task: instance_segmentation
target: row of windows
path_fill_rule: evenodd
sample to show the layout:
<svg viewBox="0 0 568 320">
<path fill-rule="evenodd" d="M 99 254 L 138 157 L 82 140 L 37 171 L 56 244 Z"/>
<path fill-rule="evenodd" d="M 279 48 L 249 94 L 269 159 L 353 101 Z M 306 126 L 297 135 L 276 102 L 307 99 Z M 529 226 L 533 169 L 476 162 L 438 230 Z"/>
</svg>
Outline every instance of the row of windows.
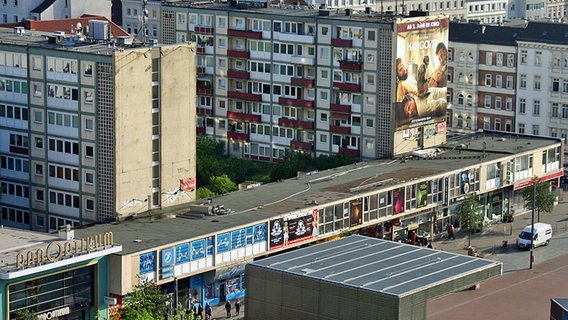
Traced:
<svg viewBox="0 0 568 320">
<path fill-rule="evenodd" d="M 28 148 L 29 144 L 28 139 L 28 137 L 23 135 L 17 134 L 10 134 L 10 146 L 14 146 L 19 147 Z"/>
<path fill-rule="evenodd" d="M 48 96 L 52 98 L 61 99 L 67 100 L 78 101 L 78 90 L 79 89 L 60 85 L 55 85 L 52 84 L 48 85 Z"/>
<path fill-rule="evenodd" d="M 79 196 L 72 194 L 63 192 L 51 191 L 49 193 L 50 196 L 49 203 L 73 208 L 78 208 L 80 207 L 80 203 Z"/>
<path fill-rule="evenodd" d="M 28 92 L 28 83 L 25 81 L 14 80 L 8 79 L 0 78 L 0 92 L 9 92 L 27 94 Z"/>
<path fill-rule="evenodd" d="M 3 51 L 0 51 L 0 66 L 13 67 L 27 69 L 27 55 L 24 53 L 19 53 Z"/>
<path fill-rule="evenodd" d="M 79 170 L 74 168 L 67 167 L 54 165 L 49 165 L 49 176 L 52 177 L 71 181 L 75 181 L 78 182 L 79 180 Z"/>
<path fill-rule="evenodd" d="M 0 117 L 2 117 L 17 120 L 22 120 L 27 121 L 28 119 L 28 108 L 24 107 L 9 105 L 0 104 Z"/>
<path fill-rule="evenodd" d="M 69 154 L 78 155 L 79 153 L 79 145 L 77 142 L 73 142 L 65 140 L 50 138 L 49 141 L 49 150 L 52 151 L 60 152 Z"/>
<path fill-rule="evenodd" d="M 28 224 L 29 226 L 30 220 L 30 214 L 28 211 L 24 211 L 12 208 L 2 207 L 1 212 L 2 210 L 2 221 L 6 221 L 5 222 L 9 221 L 15 223 L 21 223 Z"/>
<path fill-rule="evenodd" d="M 72 60 L 68 59 L 51 57 L 47 57 L 47 70 L 50 72 L 54 72 L 68 74 L 77 74 L 78 64 L 77 60 Z M 36 66 L 37 60 L 33 66 L 34 70 L 39 64 L 39 62 Z"/>
<path fill-rule="evenodd" d="M 16 158 L 8 156 L 0 156 L 0 168 L 19 172 L 23 172 L 25 173 L 29 172 L 29 161 L 26 159 Z"/>
<path fill-rule="evenodd" d="M 78 128 L 79 126 L 79 119 L 78 115 L 49 111 L 48 114 L 48 124 L 73 128 Z"/>
<path fill-rule="evenodd" d="M 1 184 L 2 189 L 2 193 L 4 194 L 18 197 L 29 198 L 29 187 L 27 186 L 13 183 L 9 183 L 3 182 Z"/>
</svg>

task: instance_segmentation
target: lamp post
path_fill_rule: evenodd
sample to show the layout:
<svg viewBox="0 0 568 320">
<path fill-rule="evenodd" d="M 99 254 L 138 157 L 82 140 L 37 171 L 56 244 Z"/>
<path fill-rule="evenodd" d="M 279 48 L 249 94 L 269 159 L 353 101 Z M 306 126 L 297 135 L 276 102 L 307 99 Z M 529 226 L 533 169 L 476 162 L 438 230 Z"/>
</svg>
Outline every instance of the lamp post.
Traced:
<svg viewBox="0 0 568 320">
<path fill-rule="evenodd" d="M 532 271 L 533 265 L 533 258 L 534 258 L 533 254 L 533 250 L 534 242 L 533 244 L 534 238 L 534 223 L 535 203 L 536 185 L 536 181 L 533 181 L 532 203 L 531 218 L 531 229 L 530 250 L 530 260 L 529 269 L 531 269 Z"/>
</svg>

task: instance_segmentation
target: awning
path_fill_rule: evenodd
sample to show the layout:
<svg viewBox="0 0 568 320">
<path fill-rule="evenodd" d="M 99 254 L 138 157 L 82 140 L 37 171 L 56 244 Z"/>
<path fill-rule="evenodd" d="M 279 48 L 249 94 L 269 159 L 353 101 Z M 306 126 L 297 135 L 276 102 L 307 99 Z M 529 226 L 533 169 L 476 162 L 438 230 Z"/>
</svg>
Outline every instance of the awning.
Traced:
<svg viewBox="0 0 568 320">
<path fill-rule="evenodd" d="M 342 113 L 340 113 L 332 112 L 330 118 L 332 120 L 346 120 L 350 118 L 350 114 Z"/>
</svg>

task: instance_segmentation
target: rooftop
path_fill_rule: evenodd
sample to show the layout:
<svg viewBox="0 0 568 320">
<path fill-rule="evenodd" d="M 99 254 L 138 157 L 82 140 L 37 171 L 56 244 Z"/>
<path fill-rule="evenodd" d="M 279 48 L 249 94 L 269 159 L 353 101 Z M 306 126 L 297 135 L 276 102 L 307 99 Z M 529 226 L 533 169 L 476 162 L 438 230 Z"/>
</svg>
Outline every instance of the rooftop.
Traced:
<svg viewBox="0 0 568 320">
<path fill-rule="evenodd" d="M 347 166 L 323 171 L 300 174 L 295 178 L 267 184 L 214 197 L 211 204 L 204 200 L 199 200 L 165 210 L 141 211 L 134 220 L 126 220 L 111 224 L 102 224 L 75 230 L 76 236 L 80 238 L 109 231 L 114 233 L 115 242 L 120 243 L 124 249 L 120 254 L 124 255 L 151 250 L 157 247 L 182 243 L 188 240 L 206 237 L 224 230 L 236 229 L 255 224 L 262 220 L 272 219 L 292 213 L 303 212 L 317 208 L 323 204 L 339 203 L 362 195 L 410 181 L 418 182 L 428 180 L 433 176 L 454 171 L 461 172 L 465 168 L 479 166 L 481 162 L 496 162 L 505 157 L 560 143 L 558 139 L 528 136 L 506 135 L 487 132 L 457 137 L 442 148 L 439 156 L 431 158 L 420 158 L 412 157 L 362 162 Z M 208 215 L 192 214 L 190 207 L 197 213 L 201 209 L 218 206 L 225 208 L 230 214 L 220 215 Z"/>
<path fill-rule="evenodd" d="M 322 280 L 336 284 L 364 289 L 382 294 L 400 298 L 435 287 L 447 282 L 480 272 L 486 272 L 485 279 L 501 274 L 502 266 L 500 262 L 416 246 L 380 239 L 356 235 L 352 235 L 340 239 L 291 251 L 252 262 L 252 266 L 259 267 L 292 274 L 317 280 Z"/>
</svg>

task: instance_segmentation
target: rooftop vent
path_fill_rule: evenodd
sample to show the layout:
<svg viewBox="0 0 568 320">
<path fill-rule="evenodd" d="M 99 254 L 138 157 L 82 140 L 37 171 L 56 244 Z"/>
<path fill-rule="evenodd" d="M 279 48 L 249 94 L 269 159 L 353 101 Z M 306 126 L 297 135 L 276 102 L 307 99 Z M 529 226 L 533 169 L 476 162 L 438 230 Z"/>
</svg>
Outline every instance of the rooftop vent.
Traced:
<svg viewBox="0 0 568 320">
<path fill-rule="evenodd" d="M 24 27 L 20 26 L 16 26 L 18 27 L 14 27 L 14 33 L 18 35 L 22 35 L 26 32 L 25 31 Z"/>
</svg>

